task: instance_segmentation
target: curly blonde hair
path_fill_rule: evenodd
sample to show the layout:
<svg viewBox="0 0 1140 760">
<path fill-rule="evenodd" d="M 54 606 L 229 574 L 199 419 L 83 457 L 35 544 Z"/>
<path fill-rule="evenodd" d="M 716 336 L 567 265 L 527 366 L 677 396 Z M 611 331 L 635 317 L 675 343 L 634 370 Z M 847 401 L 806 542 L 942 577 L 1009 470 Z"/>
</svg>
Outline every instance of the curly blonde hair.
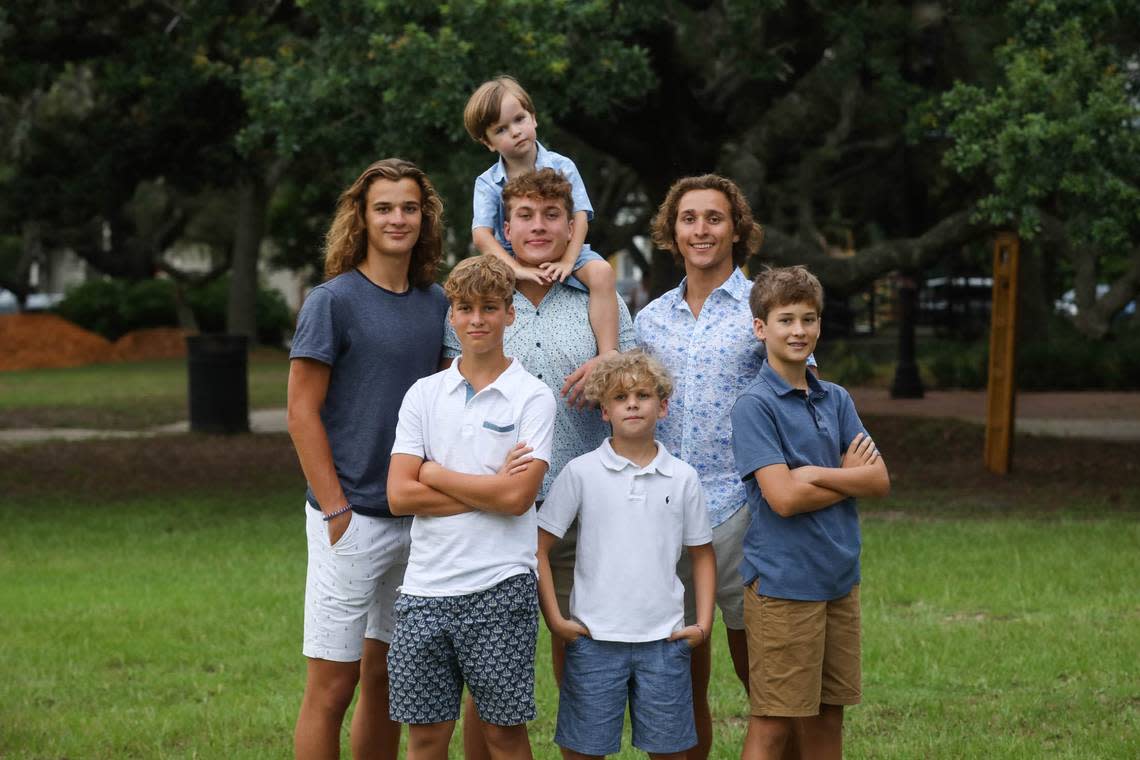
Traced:
<svg viewBox="0 0 1140 760">
<path fill-rule="evenodd" d="M 614 397 L 618 392 L 646 386 L 653 387 L 659 398 L 664 401 L 670 397 L 673 391 L 673 381 L 671 375 L 661 362 L 642 349 L 635 349 L 610 356 L 600 360 L 588 378 L 585 387 L 585 396 L 589 401 L 600 404 Z"/>
<path fill-rule="evenodd" d="M 424 288 L 435 281 L 442 256 L 443 206 L 439 195 L 428 178 L 414 163 L 398 158 L 388 158 L 373 163 L 340 195 L 335 213 L 325 238 L 324 269 L 326 279 L 330 279 L 359 265 L 365 258 L 367 251 L 365 208 L 369 190 L 373 182 L 381 179 L 395 182 L 407 178 L 414 180 L 421 190 L 421 225 L 418 239 L 413 248 L 408 273 L 410 284 L 414 287 Z"/>
<path fill-rule="evenodd" d="M 448 299 L 453 305 L 459 301 L 490 300 L 501 300 L 508 305 L 512 304 L 515 287 L 515 275 L 510 266 L 496 257 L 487 255 L 479 255 L 462 260 L 452 270 L 444 285 L 444 291 Z"/>
<path fill-rule="evenodd" d="M 679 179 L 670 188 L 665 199 L 660 206 L 651 224 L 651 240 L 659 249 L 672 251 L 678 264 L 684 263 L 676 244 L 675 229 L 681 199 L 686 193 L 696 190 L 715 190 L 721 192 L 729 202 L 734 233 L 740 237 L 733 245 L 732 258 L 734 266 L 742 267 L 749 257 L 759 251 L 764 239 L 762 226 L 755 222 L 748 202 L 740 188 L 731 180 L 719 175 L 707 174 Z"/>
</svg>

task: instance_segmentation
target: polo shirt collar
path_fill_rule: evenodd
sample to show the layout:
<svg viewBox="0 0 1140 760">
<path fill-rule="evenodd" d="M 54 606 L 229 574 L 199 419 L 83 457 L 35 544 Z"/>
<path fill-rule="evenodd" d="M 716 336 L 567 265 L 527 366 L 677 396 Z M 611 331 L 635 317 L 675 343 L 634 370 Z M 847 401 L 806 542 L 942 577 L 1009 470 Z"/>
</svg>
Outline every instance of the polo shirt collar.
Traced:
<svg viewBox="0 0 1140 760">
<path fill-rule="evenodd" d="M 778 396 L 786 396 L 799 391 L 789 384 L 783 377 L 772 368 L 766 358 L 760 370 L 759 376 L 765 380 L 773 389 Z M 827 393 L 826 387 L 817 379 L 813 373 L 805 368 L 810 396 L 813 400 L 823 398 Z"/>
<path fill-rule="evenodd" d="M 510 363 L 507 367 L 496 379 L 482 390 L 494 389 L 506 396 L 511 395 L 504 389 L 513 382 L 518 372 L 522 371 L 521 363 L 516 358 L 510 358 Z M 444 389 L 448 393 L 454 392 L 468 382 L 458 369 L 462 356 L 458 356 L 445 371 L 443 382 Z"/>
<path fill-rule="evenodd" d="M 747 302 L 751 291 L 751 283 L 739 267 L 735 267 L 727 280 L 713 290 L 713 292 L 722 291 L 735 300 Z M 675 292 L 673 308 L 687 308 L 684 298 L 687 282 L 687 275 L 682 280 Z"/>
<path fill-rule="evenodd" d="M 666 449 L 660 442 L 656 443 L 657 453 L 653 460 L 644 467 L 640 467 L 631 461 L 615 452 L 611 444 L 611 438 L 607 436 L 599 449 L 601 462 L 607 469 L 617 472 L 629 467 L 646 472 L 654 472 L 671 477 L 674 471 L 672 458 Z"/>
<path fill-rule="evenodd" d="M 494 164 L 491 170 L 491 178 L 493 182 L 500 185 L 504 185 L 507 180 L 506 164 L 504 160 L 501 156 L 498 161 Z M 536 157 L 535 166 L 536 170 L 545 167 L 546 155 L 548 152 L 537 139 L 536 141 Z"/>
</svg>

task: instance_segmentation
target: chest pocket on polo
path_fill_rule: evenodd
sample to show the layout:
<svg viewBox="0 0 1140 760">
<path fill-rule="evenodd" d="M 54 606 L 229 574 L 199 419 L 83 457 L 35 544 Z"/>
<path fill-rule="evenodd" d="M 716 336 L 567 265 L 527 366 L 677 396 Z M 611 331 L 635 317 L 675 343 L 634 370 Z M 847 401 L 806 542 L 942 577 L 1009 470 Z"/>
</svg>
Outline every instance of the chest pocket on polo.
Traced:
<svg viewBox="0 0 1140 760">
<path fill-rule="evenodd" d="M 519 433 L 516 423 L 508 417 L 499 418 L 488 414 L 477 434 L 475 445 L 484 450 L 475 452 L 479 459 L 485 466 L 497 469 L 502 464 L 512 447 L 517 443 Z"/>
</svg>

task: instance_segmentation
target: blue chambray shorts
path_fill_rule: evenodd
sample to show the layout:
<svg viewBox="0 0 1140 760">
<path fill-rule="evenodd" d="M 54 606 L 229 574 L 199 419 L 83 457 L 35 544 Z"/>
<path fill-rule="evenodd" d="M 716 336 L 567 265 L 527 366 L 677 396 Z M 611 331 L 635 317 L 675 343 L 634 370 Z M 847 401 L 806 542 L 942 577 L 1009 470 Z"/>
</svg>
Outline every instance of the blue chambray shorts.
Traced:
<svg viewBox="0 0 1140 760">
<path fill-rule="evenodd" d="M 481 720 L 495 725 L 514 726 L 535 719 L 534 664 L 538 622 L 536 580 L 530 573 L 509 577 L 490 589 L 463 596 L 425 597 L 400 594 L 395 604 L 395 630 L 388 656 L 391 719 L 402 723 L 427 724 L 459 719 L 462 689 L 465 683 L 473 697 Z"/>
<path fill-rule="evenodd" d="M 690 668 L 691 650 L 687 642 L 662 640 L 636 643 L 601 641 L 582 636 L 567 644 L 555 739 L 559 746 L 587 755 L 605 755 L 617 753 L 620 749 L 625 710 L 628 700 L 632 725 L 632 744 L 647 753 L 673 753 L 687 750 L 697 744 L 693 707 Z"/>
</svg>

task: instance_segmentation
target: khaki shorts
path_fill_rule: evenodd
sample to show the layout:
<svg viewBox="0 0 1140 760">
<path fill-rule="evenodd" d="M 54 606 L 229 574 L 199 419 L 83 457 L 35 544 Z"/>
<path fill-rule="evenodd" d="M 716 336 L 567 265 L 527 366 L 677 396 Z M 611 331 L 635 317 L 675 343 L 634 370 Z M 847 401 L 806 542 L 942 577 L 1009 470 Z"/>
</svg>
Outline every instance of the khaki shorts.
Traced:
<svg viewBox="0 0 1140 760">
<path fill-rule="evenodd" d="M 712 542 L 716 558 L 716 606 L 720 607 L 725 626 L 729 629 L 740 630 L 745 627 L 743 607 L 744 588 L 739 569 L 743 559 L 743 538 L 750 524 L 749 508 L 745 504 L 725 521 L 712 529 Z M 677 573 L 684 586 L 685 625 L 693 625 L 697 622 L 695 597 L 693 590 L 692 569 L 687 549 L 683 548 L 681 558 L 677 566 Z"/>
<path fill-rule="evenodd" d="M 804 717 L 818 715 L 821 705 L 853 705 L 861 702 L 861 657 L 859 587 L 857 584 L 847 596 L 824 602 L 787 600 L 758 595 L 753 587 L 746 588 L 744 595 L 744 613 L 748 644 L 751 714 L 755 716 L 788 717 Z"/>
</svg>

